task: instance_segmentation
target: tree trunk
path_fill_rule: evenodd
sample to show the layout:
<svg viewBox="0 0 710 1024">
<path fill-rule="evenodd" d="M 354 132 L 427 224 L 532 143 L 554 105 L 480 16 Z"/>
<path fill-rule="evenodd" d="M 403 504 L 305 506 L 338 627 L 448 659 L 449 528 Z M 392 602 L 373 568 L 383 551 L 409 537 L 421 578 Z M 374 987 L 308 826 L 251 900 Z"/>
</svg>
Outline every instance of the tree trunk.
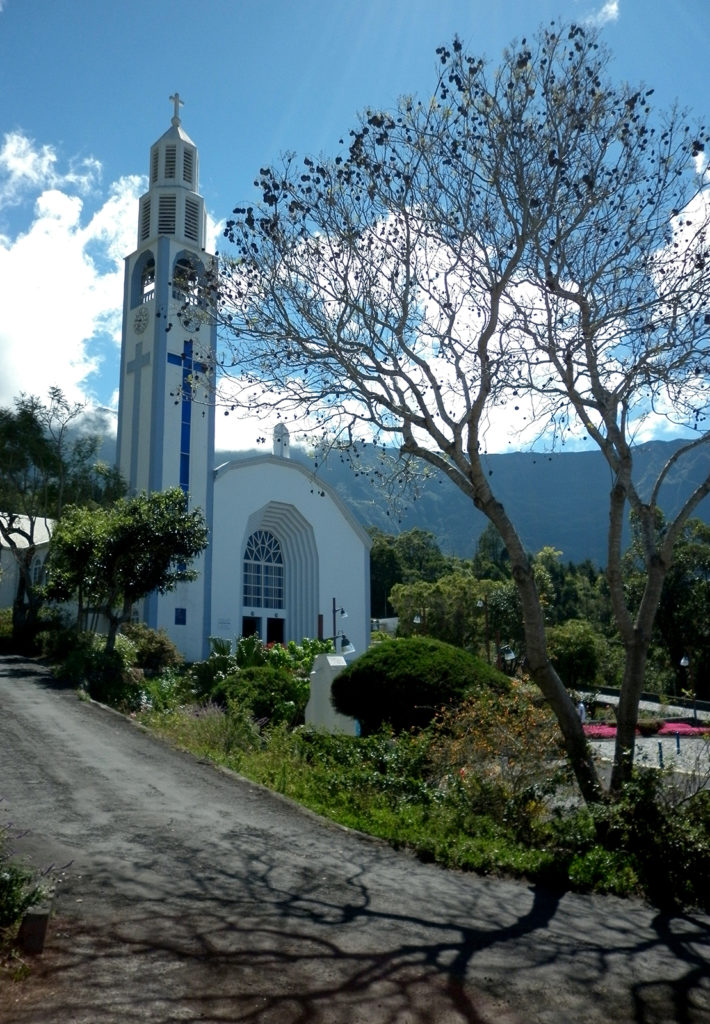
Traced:
<svg viewBox="0 0 710 1024">
<path fill-rule="evenodd" d="M 585 802 L 591 804 L 604 800 L 604 792 L 576 706 L 549 659 L 547 654 L 544 622 L 531 568 L 528 564 L 524 567 L 514 566 L 513 573 L 521 599 L 526 642 L 526 656 L 531 675 L 555 715 L 563 737 L 566 752 L 573 772 Z"/>
<path fill-rule="evenodd" d="M 618 793 L 623 784 L 630 779 L 633 768 L 635 735 L 640 700 L 644 682 L 647 657 L 652 635 L 653 626 L 669 564 L 654 556 L 650 561 L 646 584 L 631 636 L 624 637 L 625 657 L 624 671 L 617 713 L 617 735 L 610 790 L 614 794 Z"/>
<path fill-rule="evenodd" d="M 638 711 L 643 682 L 649 642 L 639 635 L 631 646 L 626 649 L 624 672 L 617 710 L 617 728 L 615 752 L 610 789 L 612 793 L 617 794 L 625 782 L 630 779 L 633 771 L 635 735 L 638 718 Z"/>
<path fill-rule="evenodd" d="M 526 645 L 526 659 L 532 677 L 554 713 L 563 736 L 565 748 L 572 770 L 585 802 L 591 804 L 601 802 L 605 796 L 575 704 L 550 661 L 547 652 L 544 616 L 530 561 L 513 526 L 499 503 L 490 502 L 485 512 L 497 528 L 509 554 L 513 578 L 516 584 L 521 602 Z"/>
<path fill-rule="evenodd" d="M 18 584 L 12 611 L 12 627 L 13 645 L 20 651 L 29 652 L 34 641 L 39 613 L 42 603 L 37 597 L 32 584 L 30 568 L 35 549 L 29 548 L 25 550 L 30 554 L 23 552 L 21 557 L 17 557 L 18 573 Z"/>
<path fill-rule="evenodd" d="M 115 648 L 116 636 L 121 624 L 130 620 L 131 608 L 131 603 L 125 600 L 121 610 L 118 614 L 110 607 L 106 612 L 109 622 L 109 626 L 104 653 L 109 654 L 113 652 Z"/>
<path fill-rule="evenodd" d="M 122 620 L 121 616 L 111 613 L 108 617 L 109 624 L 104 651 L 108 655 L 114 652 L 117 632 Z"/>
</svg>

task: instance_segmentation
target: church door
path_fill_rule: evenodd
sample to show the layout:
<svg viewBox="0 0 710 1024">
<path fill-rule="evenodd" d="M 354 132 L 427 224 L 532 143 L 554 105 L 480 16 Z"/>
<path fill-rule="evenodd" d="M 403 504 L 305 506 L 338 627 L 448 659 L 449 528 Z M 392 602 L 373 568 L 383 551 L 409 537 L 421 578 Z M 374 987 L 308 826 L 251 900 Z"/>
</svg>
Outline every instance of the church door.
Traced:
<svg viewBox="0 0 710 1024">
<path fill-rule="evenodd" d="M 277 643 L 283 645 L 284 639 L 284 622 L 283 618 L 273 618 L 269 617 L 267 620 L 267 636 L 266 638 L 267 644 Z"/>
<path fill-rule="evenodd" d="M 243 569 L 243 635 L 252 635 L 256 633 L 267 643 L 282 643 L 284 638 L 284 560 L 278 539 L 270 531 L 258 529 L 250 536 L 245 549 Z M 266 636 L 263 631 L 263 622 L 266 621 Z M 251 633 L 245 632 L 248 627 Z"/>
</svg>

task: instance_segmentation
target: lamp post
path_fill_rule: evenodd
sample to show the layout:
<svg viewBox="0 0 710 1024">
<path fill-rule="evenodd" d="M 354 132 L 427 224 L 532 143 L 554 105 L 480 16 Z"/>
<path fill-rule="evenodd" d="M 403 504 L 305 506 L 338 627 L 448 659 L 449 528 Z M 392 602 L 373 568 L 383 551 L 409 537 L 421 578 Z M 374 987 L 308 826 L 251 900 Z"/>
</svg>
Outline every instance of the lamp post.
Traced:
<svg viewBox="0 0 710 1024">
<path fill-rule="evenodd" d="M 338 614 L 342 618 L 348 618 L 347 611 L 342 607 L 338 607 L 337 602 L 335 597 L 332 598 L 332 637 L 335 650 L 338 654 L 338 642 L 341 638 L 345 639 L 343 634 L 339 633 L 337 624 Z"/>
<path fill-rule="evenodd" d="M 517 655 L 513 649 L 508 645 L 504 645 L 499 651 L 498 659 L 499 661 L 499 667 L 501 667 L 501 660 L 502 658 L 502 663 L 505 667 L 505 672 L 509 675 L 514 674 Z"/>
<path fill-rule="evenodd" d="M 680 660 L 680 666 L 687 670 L 688 689 L 691 693 L 693 705 L 693 716 L 694 724 L 697 724 L 697 710 L 696 695 L 692 672 L 692 663 L 689 656 L 686 652 Z"/>
<path fill-rule="evenodd" d="M 478 609 L 484 608 L 485 636 L 486 655 L 488 664 L 491 665 L 490 650 L 489 623 L 488 606 L 487 595 L 484 595 L 483 599 L 478 599 L 477 604 Z"/>
</svg>

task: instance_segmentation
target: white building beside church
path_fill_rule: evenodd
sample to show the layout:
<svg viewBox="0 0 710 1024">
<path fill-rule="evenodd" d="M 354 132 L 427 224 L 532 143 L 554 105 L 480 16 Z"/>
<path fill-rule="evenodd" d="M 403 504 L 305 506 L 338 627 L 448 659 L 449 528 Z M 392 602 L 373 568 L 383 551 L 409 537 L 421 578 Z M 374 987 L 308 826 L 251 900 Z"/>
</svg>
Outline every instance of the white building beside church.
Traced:
<svg viewBox="0 0 710 1024">
<path fill-rule="evenodd" d="M 30 574 L 33 585 L 42 582 L 45 576 L 44 565 L 48 554 L 51 537 L 54 526 L 54 520 L 38 516 L 32 520 L 25 516 L 21 515 L 11 517 L 1 512 L 0 516 L 4 521 L 7 528 L 16 527 L 15 542 L 17 549 L 27 551 L 30 536 L 35 550 L 30 566 Z M 17 596 L 20 572 L 16 556 L 4 539 L 0 534 L 0 608 L 11 608 Z"/>
<path fill-rule="evenodd" d="M 210 546 L 195 565 L 200 578 L 165 595 L 154 594 L 146 600 L 142 615 L 149 626 L 164 629 L 190 661 L 206 656 L 209 636 L 231 638 L 258 633 L 265 642 L 299 641 L 305 637 L 347 637 L 359 653 L 369 644 L 369 538 L 338 496 L 303 466 L 289 459 L 289 434 L 283 425 L 275 429 L 273 452 L 215 467 L 215 422 L 209 368 L 214 365 L 217 330 L 202 317 L 194 296 L 196 281 L 209 270 L 214 257 L 206 251 L 206 211 L 198 189 L 198 151 L 182 127 L 179 96 L 175 94 L 171 126 L 150 149 L 148 191 L 139 201 L 137 250 L 126 258 L 117 449 L 117 461 L 132 494 L 180 485 L 192 504 L 204 511 L 210 531 Z"/>
</svg>

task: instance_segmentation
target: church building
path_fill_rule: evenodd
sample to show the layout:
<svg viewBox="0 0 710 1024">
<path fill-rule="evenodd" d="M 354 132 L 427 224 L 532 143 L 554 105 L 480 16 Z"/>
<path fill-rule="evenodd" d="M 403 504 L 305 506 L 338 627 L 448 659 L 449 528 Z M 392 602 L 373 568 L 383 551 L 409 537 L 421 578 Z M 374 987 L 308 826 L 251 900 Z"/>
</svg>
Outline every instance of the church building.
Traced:
<svg viewBox="0 0 710 1024">
<path fill-rule="evenodd" d="M 334 638 L 337 650 L 347 641 L 361 654 L 369 644 L 369 538 L 339 497 L 303 465 L 289 458 L 289 434 L 282 424 L 274 430 L 272 454 L 261 454 L 216 466 L 212 369 L 217 345 L 216 327 L 199 307 L 198 282 L 211 268 L 215 257 L 206 251 L 206 210 L 198 185 L 198 151 L 182 127 L 179 96 L 175 93 L 171 126 L 150 148 L 148 191 L 139 200 L 137 250 L 126 258 L 117 445 L 117 462 L 132 494 L 180 486 L 193 506 L 203 509 L 211 536 L 206 552 L 194 564 L 199 579 L 164 595 L 155 593 L 146 600 L 142 616 L 150 627 L 164 629 L 189 661 L 207 656 L 210 636 L 232 639 L 257 633 L 264 642 L 299 642 L 305 637 Z"/>
</svg>

